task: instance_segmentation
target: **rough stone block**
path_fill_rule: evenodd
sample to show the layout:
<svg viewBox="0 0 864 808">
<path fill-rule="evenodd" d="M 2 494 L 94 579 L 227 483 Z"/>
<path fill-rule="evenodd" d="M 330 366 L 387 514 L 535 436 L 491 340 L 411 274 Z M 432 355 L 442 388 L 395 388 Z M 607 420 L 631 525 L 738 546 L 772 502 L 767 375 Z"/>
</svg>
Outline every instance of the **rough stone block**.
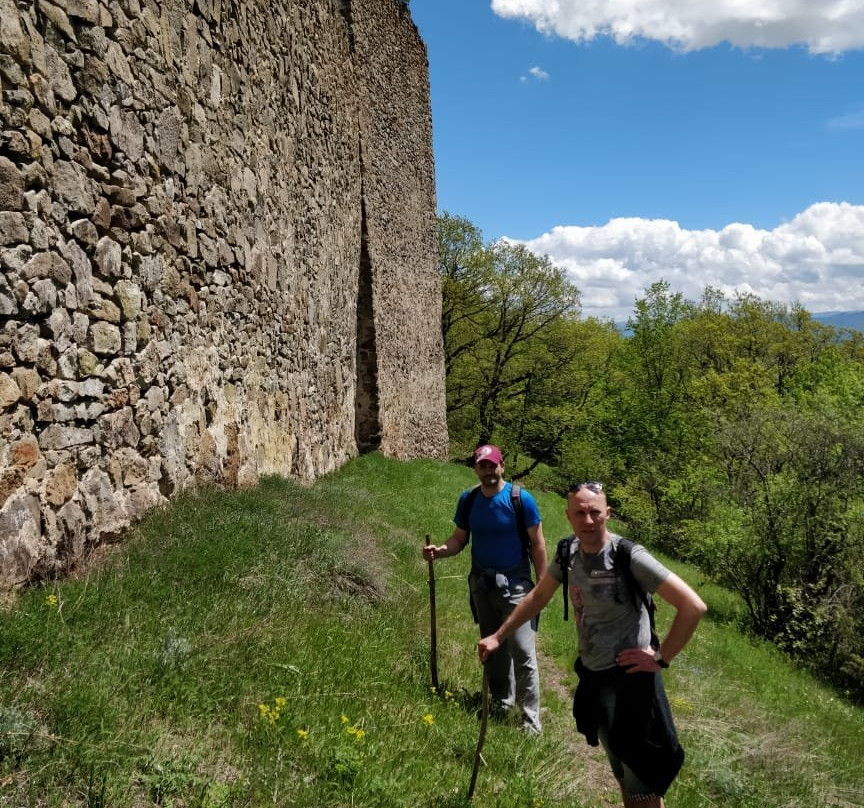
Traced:
<svg viewBox="0 0 864 808">
<path fill-rule="evenodd" d="M 77 490 L 77 472 L 73 465 L 62 464 L 53 468 L 46 476 L 43 489 L 45 499 L 51 506 L 60 507 L 73 497 Z"/>
<path fill-rule="evenodd" d="M 93 353 L 100 356 L 112 356 L 118 354 L 122 347 L 122 336 L 120 330 L 117 326 L 107 322 L 100 321 L 93 323 L 90 327 L 89 340 L 91 341 L 89 346 Z"/>
<path fill-rule="evenodd" d="M 25 243 L 29 241 L 30 233 L 28 229 L 23 215 L 19 213 L 5 210 L 0 210 L 0 246 Z M 0 197 L 3 193 L 2 186 L 0 186 Z M 2 199 L 0 199 L 0 207 L 2 207 Z M 2 177 L 0 177 L 0 183 L 2 183 Z"/>
<path fill-rule="evenodd" d="M 8 409 L 22 397 L 22 392 L 14 378 L 6 373 L 0 373 L 0 409 Z"/>
<path fill-rule="evenodd" d="M 16 165 L 6 157 L 0 157 L 0 210 L 13 211 L 19 211 L 23 208 L 25 180 L 23 175 Z"/>
</svg>

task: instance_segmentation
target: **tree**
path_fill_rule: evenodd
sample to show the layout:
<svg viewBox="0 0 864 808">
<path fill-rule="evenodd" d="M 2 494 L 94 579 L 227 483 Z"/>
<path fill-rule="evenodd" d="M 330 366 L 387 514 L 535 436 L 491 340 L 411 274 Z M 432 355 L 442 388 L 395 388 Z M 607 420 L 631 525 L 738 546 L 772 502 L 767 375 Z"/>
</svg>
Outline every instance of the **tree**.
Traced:
<svg viewBox="0 0 864 808">
<path fill-rule="evenodd" d="M 490 442 L 507 404 L 531 393 L 530 380 L 549 375 L 555 375 L 572 359 L 575 347 L 565 345 L 563 355 L 554 349 L 562 345 L 556 338 L 557 324 L 578 315 L 580 303 L 578 289 L 567 280 L 563 271 L 553 266 L 547 256 L 538 257 L 521 245 L 498 243 L 491 248 L 495 270 L 489 292 L 494 305 L 490 313 L 486 340 L 476 342 L 471 355 L 481 385 L 476 391 L 479 434 L 478 442 Z"/>
<path fill-rule="evenodd" d="M 454 216 L 445 212 L 437 220 L 439 267 L 442 289 L 442 332 L 445 355 L 445 371 L 448 376 L 461 356 L 470 349 L 477 338 L 478 325 L 493 305 L 488 292 L 491 282 L 492 269 L 491 258 L 484 244 L 481 231 L 465 218 Z"/>
<path fill-rule="evenodd" d="M 517 417 L 540 392 L 544 378 L 557 376 L 573 355 L 576 347 L 565 347 L 561 337 L 562 324 L 579 316 L 579 291 L 547 257 L 538 257 L 521 245 L 503 242 L 484 246 L 480 231 L 466 220 L 446 214 L 439 219 L 439 250 L 443 297 L 442 321 L 447 375 L 447 402 L 451 439 L 477 443 L 492 441 L 498 428 Z"/>
</svg>

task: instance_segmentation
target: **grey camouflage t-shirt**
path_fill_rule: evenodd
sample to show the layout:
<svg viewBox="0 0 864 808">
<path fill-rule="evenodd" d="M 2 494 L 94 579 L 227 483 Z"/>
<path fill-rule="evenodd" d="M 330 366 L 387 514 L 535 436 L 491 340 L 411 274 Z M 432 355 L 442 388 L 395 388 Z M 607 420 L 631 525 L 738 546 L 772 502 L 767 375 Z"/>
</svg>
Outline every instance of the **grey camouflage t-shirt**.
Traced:
<svg viewBox="0 0 864 808">
<path fill-rule="evenodd" d="M 611 540 L 596 554 L 580 554 L 578 537 L 571 536 L 570 567 L 568 573 L 568 588 L 579 633 L 579 654 L 584 665 L 591 670 L 602 670 L 614 666 L 617 653 L 624 648 L 648 647 L 650 643 L 650 623 L 647 611 L 628 586 L 621 575 L 616 576 L 613 563 L 620 536 L 611 533 Z M 642 545 L 634 544 L 631 555 L 631 572 L 646 592 L 653 593 L 671 572 L 651 555 Z M 564 580 L 560 568 L 553 558 L 547 572 L 560 583 Z"/>
</svg>

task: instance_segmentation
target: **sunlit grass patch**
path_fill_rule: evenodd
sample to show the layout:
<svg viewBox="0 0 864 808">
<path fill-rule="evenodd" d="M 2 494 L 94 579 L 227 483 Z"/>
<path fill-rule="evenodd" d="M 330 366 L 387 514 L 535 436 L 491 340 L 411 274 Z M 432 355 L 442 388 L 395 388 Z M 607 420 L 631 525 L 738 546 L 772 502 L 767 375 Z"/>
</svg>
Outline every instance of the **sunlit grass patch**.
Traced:
<svg viewBox="0 0 864 808">
<path fill-rule="evenodd" d="M 372 454 L 309 486 L 269 477 L 252 491 L 190 493 L 146 518 L 87 574 L 23 591 L 0 612 L 0 807 L 161 806 L 208 808 L 279 806 L 422 808 L 463 806 L 478 738 L 482 670 L 474 654 L 477 635 L 467 604 L 468 553 L 436 564 L 439 689 L 431 689 L 427 566 L 419 554 L 426 532 L 440 542 L 449 534 L 456 495 L 473 482 L 471 469 L 428 461 L 401 463 Z M 677 808 L 827 806 L 855 805 L 862 789 L 862 713 L 790 666 L 781 655 L 736 633 L 732 620 L 706 621 L 665 676 L 689 760 L 668 801 Z M 538 641 L 544 657 L 544 734 L 536 740 L 519 733 L 516 720 L 490 721 L 474 801 L 477 808 L 597 808 L 617 804 L 618 796 L 602 752 L 586 747 L 569 714 L 575 627 L 561 620 L 561 600 L 556 597 L 541 619 Z M 563 502 L 543 494 L 549 544 L 564 534 Z M 706 585 L 709 607 L 717 594 Z"/>
</svg>

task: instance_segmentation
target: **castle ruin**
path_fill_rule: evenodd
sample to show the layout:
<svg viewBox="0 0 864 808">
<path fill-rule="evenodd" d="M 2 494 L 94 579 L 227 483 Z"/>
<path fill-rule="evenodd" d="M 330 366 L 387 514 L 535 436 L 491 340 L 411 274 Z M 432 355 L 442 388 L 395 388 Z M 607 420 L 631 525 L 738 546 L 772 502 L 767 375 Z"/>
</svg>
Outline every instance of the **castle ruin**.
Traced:
<svg viewBox="0 0 864 808">
<path fill-rule="evenodd" d="M 402 1 L 376 0 L 0 0 L 0 550 L 0 586 L 12 585 L 65 572 L 97 545 L 121 534 L 139 515 L 192 485 L 251 485 L 264 473 L 311 479 L 337 468 L 359 452 L 375 448 L 395 458 L 445 457 L 447 445 L 435 229 L 435 195 L 426 50 Z"/>
</svg>

